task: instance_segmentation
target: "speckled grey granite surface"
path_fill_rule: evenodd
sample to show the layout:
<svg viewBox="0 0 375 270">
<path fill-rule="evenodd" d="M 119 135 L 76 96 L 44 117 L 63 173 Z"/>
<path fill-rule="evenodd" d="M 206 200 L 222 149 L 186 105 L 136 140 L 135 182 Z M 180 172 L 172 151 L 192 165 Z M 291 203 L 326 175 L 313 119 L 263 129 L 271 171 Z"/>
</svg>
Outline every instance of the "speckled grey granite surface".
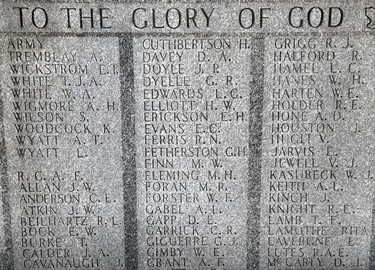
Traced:
<svg viewBox="0 0 375 270">
<path fill-rule="evenodd" d="M 220 270 L 333 270 L 375 270 L 374 141 L 374 63 L 375 3 L 369 0 L 350 3 L 346 1 L 137 1 L 70 0 L 36 1 L 1 1 L 0 6 L 1 19 L 0 77 L 0 269 L 13 270 L 35 269 Z"/>
</svg>

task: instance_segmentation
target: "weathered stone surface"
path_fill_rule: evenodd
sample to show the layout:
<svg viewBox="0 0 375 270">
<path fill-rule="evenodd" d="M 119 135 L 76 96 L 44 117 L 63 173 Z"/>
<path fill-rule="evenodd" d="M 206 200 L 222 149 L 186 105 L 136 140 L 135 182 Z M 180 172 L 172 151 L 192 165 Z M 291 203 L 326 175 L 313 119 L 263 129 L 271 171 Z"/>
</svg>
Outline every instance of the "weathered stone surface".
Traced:
<svg viewBox="0 0 375 270">
<path fill-rule="evenodd" d="M 371 239 L 371 221 L 372 203 L 373 183 L 371 169 L 374 165 L 371 156 L 371 148 L 374 126 L 371 120 L 374 112 L 373 106 L 368 103 L 372 98 L 372 91 L 367 91 L 374 83 L 371 69 L 368 65 L 375 58 L 370 48 L 374 37 L 360 37 L 354 38 L 349 35 L 306 35 L 300 36 L 284 35 L 266 39 L 266 55 L 265 89 L 265 99 L 263 144 L 262 197 L 262 219 L 263 223 L 261 253 L 269 255 L 262 258 L 261 266 L 266 268 L 271 261 L 277 264 L 279 269 L 307 267 L 312 268 L 334 267 L 339 269 L 350 266 L 359 269 L 369 269 L 369 254 Z"/>
<path fill-rule="evenodd" d="M 252 55 L 254 51 L 251 39 L 247 39 L 248 47 L 241 47 L 241 37 L 231 36 L 200 36 L 187 35 L 183 37 L 146 36 L 134 40 L 134 64 L 136 103 L 136 136 L 141 150 L 137 158 L 139 171 L 137 178 L 139 201 L 138 210 L 140 263 L 140 269 L 155 267 L 160 254 L 167 250 L 169 256 L 161 259 L 159 268 L 178 267 L 193 269 L 209 265 L 223 266 L 228 264 L 237 269 L 244 269 L 246 265 L 247 201 L 248 158 L 250 154 L 247 146 L 249 134 L 249 97 L 246 93 L 250 87 L 252 78 L 250 73 L 236 74 L 236 69 L 250 70 Z M 197 41 L 200 47 L 188 49 Z M 166 249 L 164 243 L 173 248 Z M 172 256 L 176 261 L 170 262 Z"/>
<path fill-rule="evenodd" d="M 374 36 L 375 6 L 373 1 L 259 1 L 148 1 L 57 0 L 53 1 L 8 1 L 0 3 L 0 43 L 0 84 L 0 269 L 22 269 L 231 270 L 325 270 L 332 269 L 371 270 L 375 268 L 375 240 L 374 171 Z"/>
<path fill-rule="evenodd" d="M 22 37 L 18 36 L 6 38 L 7 50 L 2 68 L 4 90 L 4 117 L 7 165 L 11 209 L 6 209 L 11 212 L 14 267 L 18 269 L 75 267 L 82 268 L 88 266 L 103 269 L 113 269 L 119 258 L 123 262 L 124 250 L 118 248 L 125 245 L 122 237 L 124 228 L 123 219 L 123 200 L 120 93 L 119 74 L 118 39 L 114 38 L 101 39 L 89 37 L 71 37 L 57 38 L 34 36 Z"/>
</svg>

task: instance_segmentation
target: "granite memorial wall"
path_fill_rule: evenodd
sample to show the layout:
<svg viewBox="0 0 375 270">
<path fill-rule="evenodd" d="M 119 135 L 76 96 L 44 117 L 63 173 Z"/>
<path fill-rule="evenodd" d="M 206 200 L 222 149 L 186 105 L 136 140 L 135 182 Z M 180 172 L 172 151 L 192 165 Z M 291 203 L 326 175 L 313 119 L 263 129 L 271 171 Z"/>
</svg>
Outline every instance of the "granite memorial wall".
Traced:
<svg viewBox="0 0 375 270">
<path fill-rule="evenodd" d="M 45 269 L 154 270 L 375 270 L 375 206 L 374 202 L 375 100 L 375 1 L 206 1 L 152 0 L 148 1 L 104 0 L 40 0 L 36 1 L 4 1 L 0 3 L 1 21 L 0 76 L 0 178 L 0 270 Z"/>
</svg>

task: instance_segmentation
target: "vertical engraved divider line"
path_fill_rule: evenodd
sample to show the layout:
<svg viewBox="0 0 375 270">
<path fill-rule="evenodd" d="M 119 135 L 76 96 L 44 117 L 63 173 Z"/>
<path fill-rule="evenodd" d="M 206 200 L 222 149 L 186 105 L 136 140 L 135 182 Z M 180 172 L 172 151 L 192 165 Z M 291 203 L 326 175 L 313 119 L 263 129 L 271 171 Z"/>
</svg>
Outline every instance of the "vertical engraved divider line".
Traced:
<svg viewBox="0 0 375 270">
<path fill-rule="evenodd" d="M 249 115 L 249 151 L 248 188 L 248 200 L 247 231 L 247 257 L 246 270 L 260 270 L 259 259 L 260 233 L 260 221 L 261 185 L 261 181 L 262 133 L 262 120 L 264 85 L 264 50 L 265 48 L 264 35 L 259 35 L 253 36 L 252 41 L 253 52 L 250 60 L 252 80 L 250 84 Z"/>
<path fill-rule="evenodd" d="M 1 172 L 0 176 L 2 192 L 2 205 L 4 224 L 4 236 L 5 252 L 0 254 L 0 270 L 14 270 L 13 246 L 12 235 L 11 216 L 9 186 L 9 177 L 7 167 L 7 157 L 5 139 L 4 109 L 4 104 L 3 99 L 5 98 L 4 89 L 4 85 L 2 81 L 0 83 L 0 172 Z M 0 65 L 3 65 L 4 58 L 3 60 L 4 53 L 2 49 L 0 52 Z"/>
<path fill-rule="evenodd" d="M 136 172 L 136 153 L 135 130 L 135 104 L 134 83 L 133 60 L 133 34 L 126 35 L 119 35 L 119 48 L 121 95 L 121 112 L 122 134 L 122 160 L 124 169 L 123 174 L 124 188 L 123 192 L 124 200 L 124 209 L 125 259 L 125 270 L 138 270 L 138 263 L 137 222 L 137 195 Z"/>
<path fill-rule="evenodd" d="M 371 270 L 375 270 L 375 192 L 371 192 L 373 193 L 372 204 L 372 219 L 371 228 L 372 226 L 371 233 L 371 238 L 370 249 L 370 253 L 369 269 Z"/>
</svg>

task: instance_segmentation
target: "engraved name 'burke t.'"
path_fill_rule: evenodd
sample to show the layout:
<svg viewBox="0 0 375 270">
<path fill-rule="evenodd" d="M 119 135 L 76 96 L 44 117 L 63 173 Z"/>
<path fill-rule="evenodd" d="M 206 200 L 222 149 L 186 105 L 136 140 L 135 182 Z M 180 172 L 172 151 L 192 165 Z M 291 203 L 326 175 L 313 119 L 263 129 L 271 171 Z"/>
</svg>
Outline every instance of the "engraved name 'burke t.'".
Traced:
<svg viewBox="0 0 375 270">
<path fill-rule="evenodd" d="M 375 270 L 375 206 L 374 202 L 375 134 L 374 114 L 375 68 L 375 3 L 370 0 L 352 2 L 343 1 L 191 1 L 34 0 L 30 1 L 4 1 L 0 3 L 0 70 L 0 270 L 55 269 L 138 270 Z"/>
</svg>

